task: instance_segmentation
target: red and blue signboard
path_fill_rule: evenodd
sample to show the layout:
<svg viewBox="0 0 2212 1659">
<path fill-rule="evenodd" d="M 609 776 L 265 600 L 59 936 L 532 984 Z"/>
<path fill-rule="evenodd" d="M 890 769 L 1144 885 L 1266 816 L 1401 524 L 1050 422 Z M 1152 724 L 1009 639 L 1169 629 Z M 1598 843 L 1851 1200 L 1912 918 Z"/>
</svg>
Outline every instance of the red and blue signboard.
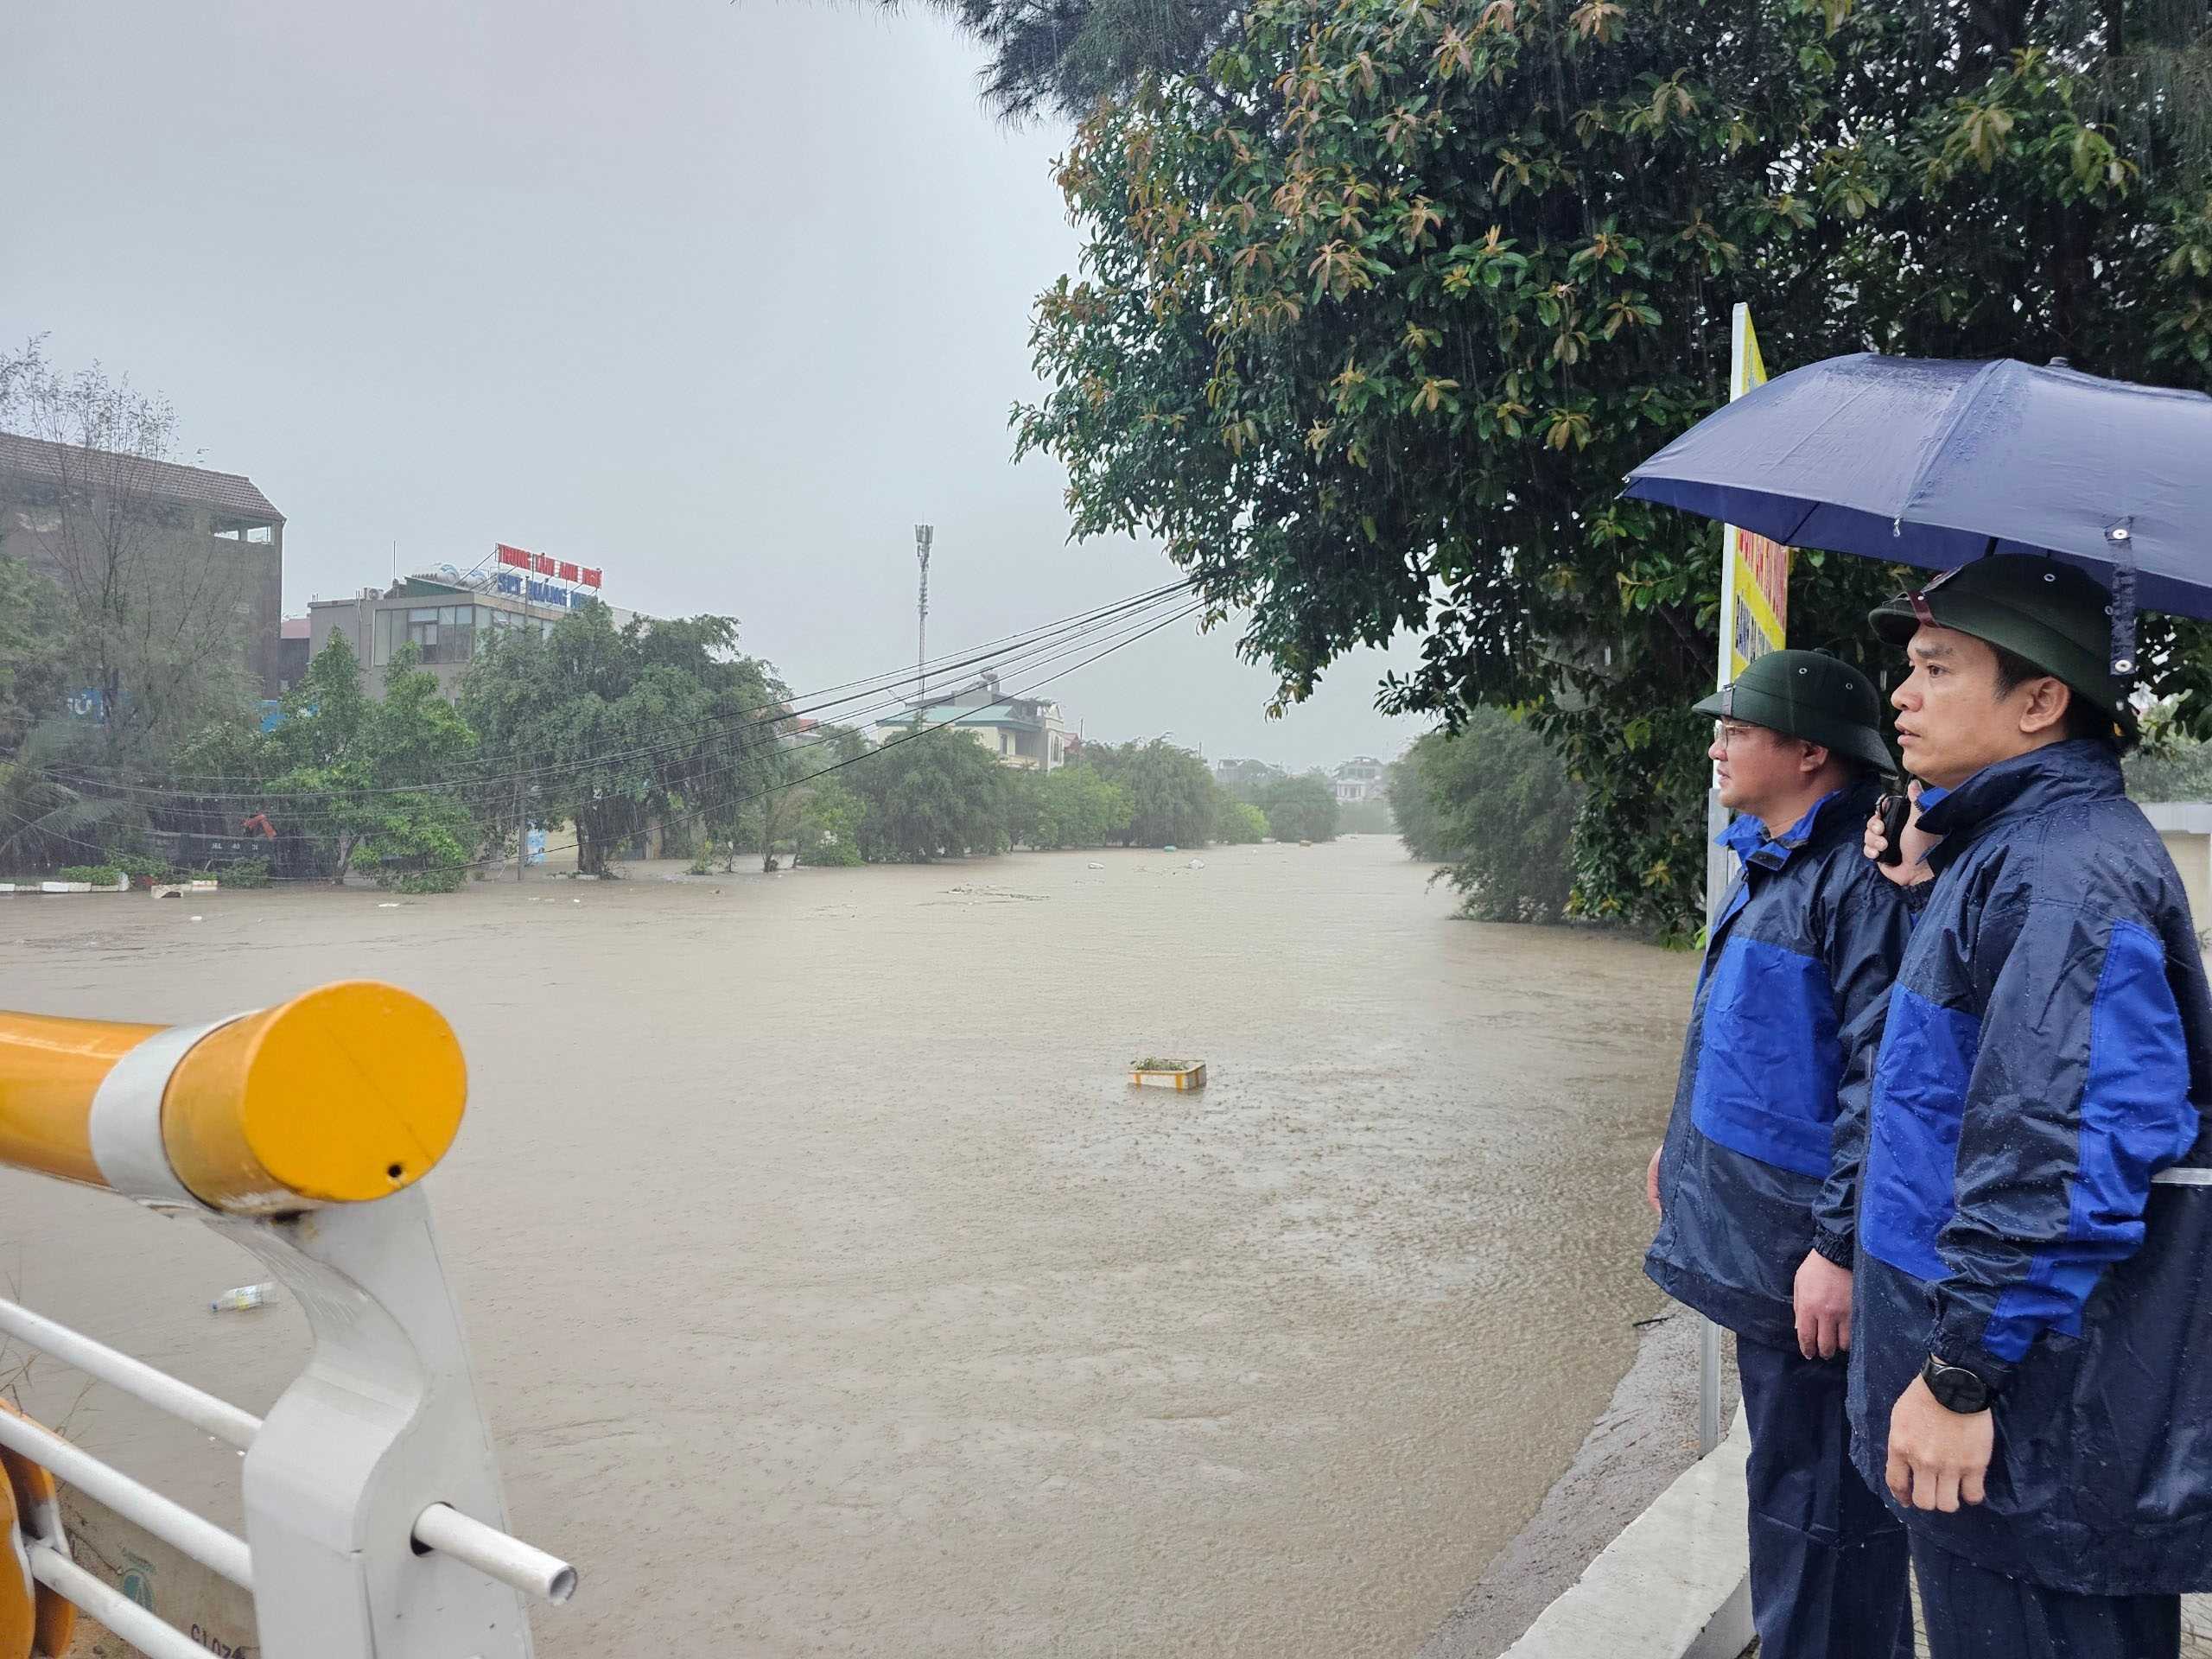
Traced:
<svg viewBox="0 0 2212 1659">
<path fill-rule="evenodd" d="M 504 543 L 496 544 L 495 553 L 499 564 L 542 578 L 550 578 L 575 586 L 599 589 L 602 583 L 602 573 L 600 568 L 582 567 L 572 562 L 557 561 L 549 556 L 534 553 Z M 505 587 L 508 573 L 500 571 L 501 591 L 514 591 Z M 547 602 L 566 603 L 565 600 Z M 529 595 L 535 601 L 537 594 Z"/>
</svg>

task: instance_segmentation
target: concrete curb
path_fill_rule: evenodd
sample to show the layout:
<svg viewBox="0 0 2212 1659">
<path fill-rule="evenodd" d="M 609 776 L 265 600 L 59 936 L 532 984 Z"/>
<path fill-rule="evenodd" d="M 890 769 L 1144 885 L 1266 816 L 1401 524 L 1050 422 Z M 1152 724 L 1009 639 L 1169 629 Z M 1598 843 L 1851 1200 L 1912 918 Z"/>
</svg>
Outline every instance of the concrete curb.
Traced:
<svg viewBox="0 0 2212 1659">
<path fill-rule="evenodd" d="M 1507 1651 L 1507 1659 L 1738 1659 L 1752 1637 L 1746 1563 L 1747 1502 L 1745 1482 L 1749 1434 L 1740 1408 L 1732 1430 L 1719 1448 L 1688 1470 L 1592 1561 L 1578 1582 L 1549 1606 Z"/>
</svg>

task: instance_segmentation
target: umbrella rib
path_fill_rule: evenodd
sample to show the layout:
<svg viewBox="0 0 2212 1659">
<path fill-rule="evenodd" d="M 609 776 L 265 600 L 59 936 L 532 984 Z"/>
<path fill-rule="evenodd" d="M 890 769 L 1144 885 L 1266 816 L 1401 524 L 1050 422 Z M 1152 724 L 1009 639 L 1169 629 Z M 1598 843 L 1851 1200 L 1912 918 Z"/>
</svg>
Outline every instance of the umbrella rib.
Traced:
<svg viewBox="0 0 2212 1659">
<path fill-rule="evenodd" d="M 2004 366 L 2006 359 L 1999 359 L 1986 362 L 1953 405 L 1928 448 L 1926 455 L 1913 476 L 1892 522 L 1901 522 L 1908 516 L 1922 495 L 1923 486 L 1939 458 L 1942 457 L 1950 439 L 1973 407 L 1980 400 L 1998 370 Z"/>
</svg>

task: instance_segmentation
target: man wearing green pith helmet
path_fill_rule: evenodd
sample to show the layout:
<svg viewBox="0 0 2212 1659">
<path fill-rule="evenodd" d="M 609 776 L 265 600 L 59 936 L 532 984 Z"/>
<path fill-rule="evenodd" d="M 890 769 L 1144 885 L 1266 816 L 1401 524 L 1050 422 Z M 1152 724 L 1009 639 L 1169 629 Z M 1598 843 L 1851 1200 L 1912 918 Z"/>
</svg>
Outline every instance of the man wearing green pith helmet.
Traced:
<svg viewBox="0 0 2212 1659">
<path fill-rule="evenodd" d="M 1885 868 L 1920 912 L 1896 980 L 1870 1091 L 1849 1396 L 1859 1468 L 1887 1489 L 1905 1523 L 1935 1659 L 2171 1659 L 2180 1651 L 2182 1595 L 2212 1586 L 2212 1001 L 2193 916 L 2160 836 L 2126 794 L 2120 754 L 2135 738 L 2129 614 L 2093 575 L 2049 556 L 1999 553 L 1884 604 L 1870 620 L 1910 669 L 1891 694 L 1904 762 L 1923 782 L 1917 819 L 1900 830 L 1901 863 Z M 1886 845 L 1885 827 L 1869 820 L 1866 852 Z"/>
<path fill-rule="evenodd" d="M 1752 1608 L 1766 1659 L 1905 1659 L 1911 1650 L 1904 1530 L 1851 1465 L 1845 1397 L 1859 1170 L 1863 1152 L 1868 1067 L 1910 918 L 1904 896 L 1859 855 L 1860 833 L 1891 765 L 1876 688 L 1854 668 L 1819 652 L 1781 650 L 1757 658 L 1729 687 L 1695 707 L 1716 720 L 1711 749 L 1721 802 L 1738 815 L 1722 837 L 1743 866 L 1709 931 L 1670 1125 L 1649 1168 L 1648 1198 L 1662 1217 L 1645 1268 L 1662 1289 L 1734 1332 L 1751 1445 L 1748 1469 Z"/>
</svg>

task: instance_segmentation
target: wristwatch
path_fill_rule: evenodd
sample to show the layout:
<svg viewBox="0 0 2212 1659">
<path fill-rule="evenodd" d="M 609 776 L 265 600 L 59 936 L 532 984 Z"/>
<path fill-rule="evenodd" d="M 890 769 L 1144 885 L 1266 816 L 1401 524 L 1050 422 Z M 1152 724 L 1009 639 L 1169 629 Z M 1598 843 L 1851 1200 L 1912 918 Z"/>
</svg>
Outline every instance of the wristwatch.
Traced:
<svg viewBox="0 0 2212 1659">
<path fill-rule="evenodd" d="M 1996 1393 L 1988 1382 L 1973 1370 L 1948 1363 L 1931 1354 L 1923 1367 L 1920 1376 L 1936 1401 L 1951 1413 L 1970 1415 L 1988 1409 Z"/>
</svg>

